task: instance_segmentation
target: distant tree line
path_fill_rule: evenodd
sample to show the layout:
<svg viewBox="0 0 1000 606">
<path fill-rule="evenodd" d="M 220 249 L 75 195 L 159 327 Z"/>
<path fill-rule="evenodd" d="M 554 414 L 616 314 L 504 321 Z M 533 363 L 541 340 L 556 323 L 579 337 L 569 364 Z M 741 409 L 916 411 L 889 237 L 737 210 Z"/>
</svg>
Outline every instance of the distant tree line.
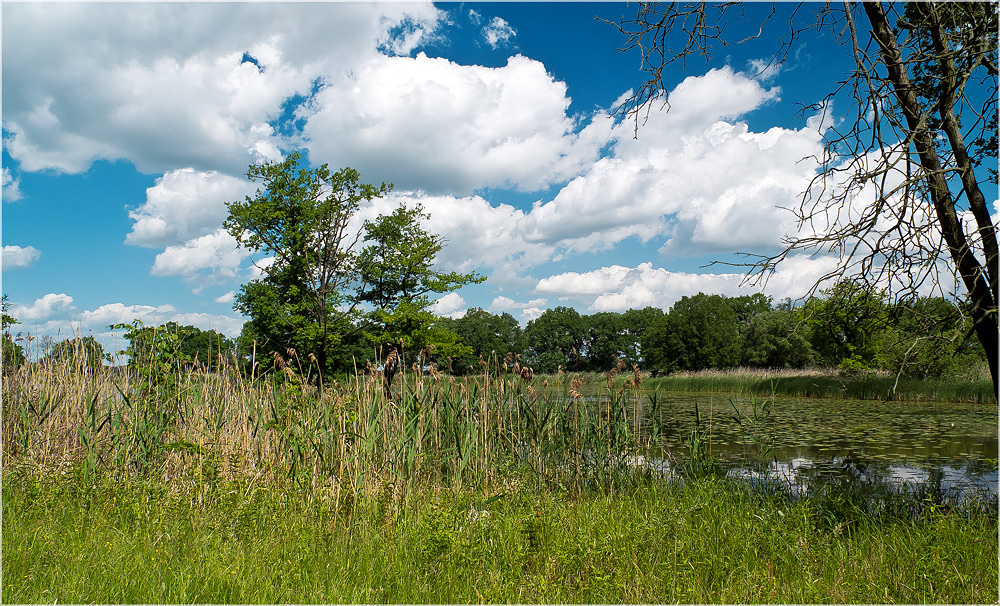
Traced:
<svg viewBox="0 0 1000 606">
<path fill-rule="evenodd" d="M 430 365 L 459 376 L 480 372 L 484 365 L 514 358 L 537 373 L 598 372 L 634 365 L 653 374 L 739 367 L 772 368 L 838 367 L 846 372 L 877 369 L 919 378 L 934 378 L 967 371 L 986 359 L 974 336 L 966 306 L 940 297 L 923 297 L 910 302 L 889 304 L 887 296 L 846 280 L 794 308 L 789 299 L 776 304 L 762 293 L 732 297 L 700 293 L 679 299 L 667 312 L 655 307 L 582 315 L 568 306 L 549 309 L 523 327 L 508 313 L 494 314 L 479 308 L 469 309 L 462 318 L 422 317 L 418 339 L 409 341 L 420 347 L 406 356 L 423 371 Z M 135 368 L 160 367 L 160 374 L 199 368 L 214 371 L 223 359 L 235 361 L 247 371 L 268 372 L 276 357 L 308 367 L 308 361 L 297 360 L 287 351 L 268 350 L 259 343 L 233 340 L 216 331 L 172 323 L 149 327 L 138 322 L 113 326 L 123 330 L 129 345 L 121 352 Z M 328 373 L 347 374 L 379 364 L 382 340 L 361 326 L 351 326 L 328 354 Z M 72 364 L 83 370 L 94 370 L 112 359 L 92 336 L 64 340 L 49 347 L 42 361 Z M 4 369 L 25 363 L 25 355 L 8 331 L 17 320 L 4 313 Z"/>
<path fill-rule="evenodd" d="M 475 308 L 459 319 L 439 319 L 438 324 L 456 334 L 473 351 L 450 361 L 449 368 L 456 373 L 475 372 L 481 359 L 513 353 L 536 372 L 579 371 L 607 371 L 622 363 L 657 374 L 738 367 L 771 368 L 838 367 L 846 371 L 880 369 L 915 377 L 936 377 L 965 370 L 986 360 L 974 337 L 966 307 L 935 296 L 890 305 L 885 294 L 869 292 L 851 281 L 844 281 L 795 308 L 788 299 L 775 305 L 770 297 L 759 294 L 729 297 L 701 293 L 680 299 L 666 312 L 654 307 L 582 315 L 570 307 L 551 308 L 522 328 L 509 314 L 495 315 Z"/>
</svg>

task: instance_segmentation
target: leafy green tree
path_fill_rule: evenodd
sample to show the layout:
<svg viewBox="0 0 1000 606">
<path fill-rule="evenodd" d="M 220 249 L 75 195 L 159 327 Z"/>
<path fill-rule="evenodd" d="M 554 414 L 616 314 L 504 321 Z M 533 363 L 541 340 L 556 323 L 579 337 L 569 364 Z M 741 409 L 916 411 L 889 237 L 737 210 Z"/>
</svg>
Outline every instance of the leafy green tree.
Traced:
<svg viewBox="0 0 1000 606">
<path fill-rule="evenodd" d="M 838 282 L 833 287 L 822 292 L 822 297 L 813 297 L 799 310 L 811 330 L 810 340 L 820 362 L 848 370 L 859 370 L 877 367 L 880 354 L 878 348 L 879 342 L 876 337 L 886 328 L 889 317 L 889 310 L 884 299 L 884 294 L 869 287 L 863 283 L 845 279 Z"/>
<path fill-rule="evenodd" d="M 264 277 L 243 286 L 234 307 L 250 318 L 241 338 L 244 353 L 253 342 L 265 356 L 273 351 L 283 355 L 294 349 L 303 360 L 311 353 L 322 372 L 328 371 L 331 353 L 340 345 L 343 335 L 359 328 L 353 321 L 357 302 L 352 296 L 352 288 L 358 280 L 356 247 L 362 235 L 350 227 L 350 221 L 361 203 L 386 195 L 392 187 L 383 183 L 379 186 L 361 183 L 359 173 L 349 167 L 332 173 L 326 164 L 311 170 L 299 166 L 300 155 L 294 152 L 284 162 L 249 166 L 248 177 L 263 184 L 253 197 L 247 196 L 245 200 L 226 203 L 230 214 L 224 225 L 243 247 L 268 255 L 273 262 L 261 266 Z"/>
<path fill-rule="evenodd" d="M 92 335 L 65 340 L 56 344 L 49 352 L 46 359 L 56 363 L 68 365 L 79 371 L 93 373 L 102 368 L 105 362 L 110 362 L 112 356 L 105 352 L 103 347 Z"/>
<path fill-rule="evenodd" d="M 668 373 L 681 370 L 700 370 L 710 368 L 726 368 L 736 366 L 740 360 L 740 341 L 735 313 L 724 296 L 699 293 L 691 297 L 684 297 L 673 306 L 668 314 L 650 328 L 642 343 L 647 367 L 655 373 Z"/>
<path fill-rule="evenodd" d="M 15 342 L 13 337 L 9 331 L 10 326 L 20 323 L 12 316 L 8 315 L 10 305 L 7 299 L 7 295 L 3 293 L 2 298 L 2 367 L 4 371 L 8 371 L 13 370 L 21 366 L 26 360 L 24 352 L 20 344 Z"/>
<path fill-rule="evenodd" d="M 525 330 L 525 336 L 528 347 L 527 364 L 537 372 L 550 373 L 555 372 L 560 368 L 571 371 L 581 370 L 582 360 L 579 353 L 583 345 L 587 327 L 586 322 L 574 309 L 560 306 L 553 309 L 546 310 L 542 315 L 528 323 Z"/>
<path fill-rule="evenodd" d="M 472 308 L 462 317 L 454 320 L 439 319 L 460 337 L 462 342 L 471 348 L 470 354 L 455 358 L 452 365 L 452 371 L 461 374 L 479 371 L 479 357 L 488 360 L 495 355 L 498 360 L 503 360 L 507 353 L 520 354 L 525 353 L 525 341 L 522 330 L 516 319 L 508 313 L 495 315 L 480 308 Z"/>
<path fill-rule="evenodd" d="M 584 317 L 586 328 L 583 344 L 583 350 L 587 369 L 600 372 L 609 370 L 615 367 L 619 360 L 626 358 L 629 352 L 629 336 L 626 332 L 624 319 L 621 314 L 613 312 L 600 312 Z"/>
<path fill-rule="evenodd" d="M 947 376 L 961 376 L 986 362 L 983 352 L 972 339 L 967 305 L 956 304 L 941 297 L 923 297 L 914 301 L 897 303 L 889 310 L 890 320 L 882 331 L 876 336 L 880 367 L 902 376 L 920 378 L 939 378 Z"/>
<path fill-rule="evenodd" d="M 801 368 L 811 363 L 815 356 L 809 340 L 807 327 L 800 324 L 795 313 L 789 309 L 776 309 L 770 311 L 754 314 L 741 334 L 742 348 L 741 364 L 752 367 L 767 368 Z"/>
<path fill-rule="evenodd" d="M 194 326 L 179 326 L 175 323 L 167 323 L 167 327 L 178 335 L 179 339 L 178 351 L 182 357 L 210 370 L 217 370 L 220 356 L 227 357 L 235 353 L 236 345 L 234 341 L 225 335 L 213 329 L 203 330 Z"/>
<path fill-rule="evenodd" d="M 649 328 L 659 321 L 665 314 L 660 308 L 648 306 L 642 309 L 628 309 L 622 315 L 622 321 L 624 333 L 627 337 L 624 342 L 626 351 L 623 359 L 628 365 L 636 364 L 645 369 L 646 365 L 645 357 L 641 344 Z"/>
<path fill-rule="evenodd" d="M 357 258 L 360 286 L 357 300 L 372 305 L 366 337 L 385 354 L 401 360 L 405 352 L 432 352 L 443 359 L 469 353 L 452 332 L 434 324 L 435 317 L 429 309 L 431 302 L 429 295 L 451 292 L 467 284 L 482 282 L 485 278 L 474 273 L 444 272 L 433 269 L 437 255 L 444 247 L 444 238 L 424 229 L 419 222 L 429 218 L 420 205 L 410 207 L 400 204 L 392 214 L 378 217 L 375 221 L 365 221 L 363 230 L 366 246 Z"/>
<path fill-rule="evenodd" d="M 729 297 L 725 300 L 733 308 L 736 318 L 737 324 L 740 328 L 741 332 L 750 325 L 753 318 L 759 314 L 763 314 L 771 311 L 771 297 L 758 293 L 749 295 L 745 295 L 734 297 Z"/>
</svg>

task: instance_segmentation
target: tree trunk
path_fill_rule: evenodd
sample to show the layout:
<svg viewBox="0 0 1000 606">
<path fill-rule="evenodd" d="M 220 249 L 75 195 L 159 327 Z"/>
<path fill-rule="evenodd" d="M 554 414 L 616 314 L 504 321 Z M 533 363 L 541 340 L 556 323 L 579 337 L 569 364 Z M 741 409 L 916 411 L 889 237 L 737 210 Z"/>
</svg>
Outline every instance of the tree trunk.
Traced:
<svg viewBox="0 0 1000 606">
<path fill-rule="evenodd" d="M 995 282 L 994 267 L 983 267 L 975 257 L 957 214 L 954 201 L 934 145 L 934 137 L 927 125 L 927 119 L 906 72 L 900 51 L 881 4 L 874 2 L 864 2 L 864 9 L 872 27 L 872 34 L 877 43 L 891 83 L 906 121 L 910 142 L 915 150 L 924 173 L 931 199 L 942 234 L 961 277 L 972 299 L 972 315 L 976 334 L 985 351 L 996 396 L 998 389 L 997 365 L 1000 354 L 1000 345 L 996 310 L 997 300 L 985 276 L 992 276 L 991 282 Z M 995 242 L 995 235 L 991 230 L 982 237 L 993 237 Z M 941 112 L 950 112 L 952 108 L 946 107 Z M 960 133 L 949 132 L 949 137 L 957 133 L 960 141 Z M 995 248 L 986 254 L 994 253 Z"/>
</svg>

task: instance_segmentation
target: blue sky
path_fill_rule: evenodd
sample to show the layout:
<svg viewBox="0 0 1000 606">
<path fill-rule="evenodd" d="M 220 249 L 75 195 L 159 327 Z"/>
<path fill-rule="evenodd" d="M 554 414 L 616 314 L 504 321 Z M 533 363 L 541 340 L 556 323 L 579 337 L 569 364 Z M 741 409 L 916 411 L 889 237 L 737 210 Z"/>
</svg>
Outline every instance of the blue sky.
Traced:
<svg viewBox="0 0 1000 606">
<path fill-rule="evenodd" d="M 489 279 L 438 300 L 435 311 L 456 317 L 472 306 L 509 313 L 525 323 L 548 308 L 566 304 L 586 313 L 652 305 L 666 309 L 682 296 L 703 292 L 742 295 L 740 270 L 706 263 L 735 260 L 735 252 L 774 253 L 796 224 L 790 212 L 816 168 L 802 159 L 820 152 L 823 134 L 848 110 L 836 104 L 824 119 L 798 108 L 822 100 L 850 67 L 848 50 L 821 34 L 799 38 L 784 66 L 759 74 L 754 67 L 772 56 L 781 27 L 755 41 L 719 49 L 708 63 L 696 58 L 664 75 L 672 99 L 669 113 L 656 105 L 634 139 L 632 122 L 611 116 L 621 98 L 644 81 L 638 54 L 618 52 L 625 38 L 595 16 L 617 21 L 631 6 L 621 3 L 493 3 L 433 4 L 413 3 L 200 4 L 3 4 L 3 288 L 24 331 L 61 338 L 83 333 L 114 341 L 106 325 L 139 318 L 148 323 L 172 320 L 237 335 L 243 320 L 232 308 L 232 294 L 255 275 L 252 257 L 221 229 L 226 203 L 254 191 L 244 177 L 247 164 L 302 151 L 312 162 L 357 168 L 366 182 L 394 182 L 394 194 L 359 213 L 359 221 L 404 203 L 420 203 L 432 215 L 427 227 L 449 240 L 439 259 L 441 269 L 476 270 Z M 776 299 L 800 297 L 835 260 L 822 256 L 793 258 L 769 282 L 765 291 Z M 768 7 L 751 3 L 731 32 L 736 40 Z M 795 5 L 778 3 L 785 14 Z"/>
</svg>

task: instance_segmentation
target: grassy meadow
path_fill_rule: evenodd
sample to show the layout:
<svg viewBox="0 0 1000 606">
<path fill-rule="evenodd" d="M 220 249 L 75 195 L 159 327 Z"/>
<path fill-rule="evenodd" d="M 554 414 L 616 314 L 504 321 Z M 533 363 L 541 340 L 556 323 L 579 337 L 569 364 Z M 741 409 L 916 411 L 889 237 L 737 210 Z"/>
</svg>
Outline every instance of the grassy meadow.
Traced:
<svg viewBox="0 0 1000 606">
<path fill-rule="evenodd" d="M 582 396 L 598 378 L 563 375 L 529 378 L 499 363 L 485 364 L 480 375 L 465 379 L 405 372 L 386 393 L 380 374 L 366 371 L 318 389 L 304 379 L 310 372 L 293 355 L 276 374 L 249 377 L 224 364 L 214 372 L 165 368 L 91 370 L 58 365 L 31 365 L 3 375 L 3 600 L 9 602 L 142 602 L 249 603 L 299 602 L 994 602 L 998 593 L 996 503 L 957 509 L 924 496 L 899 494 L 876 507 L 848 490 L 800 497 L 723 478 L 695 453 L 667 478 L 634 464 L 655 447 L 652 436 L 636 433 L 626 411 L 650 380 L 636 373 L 604 377 L 596 398 Z"/>
</svg>

